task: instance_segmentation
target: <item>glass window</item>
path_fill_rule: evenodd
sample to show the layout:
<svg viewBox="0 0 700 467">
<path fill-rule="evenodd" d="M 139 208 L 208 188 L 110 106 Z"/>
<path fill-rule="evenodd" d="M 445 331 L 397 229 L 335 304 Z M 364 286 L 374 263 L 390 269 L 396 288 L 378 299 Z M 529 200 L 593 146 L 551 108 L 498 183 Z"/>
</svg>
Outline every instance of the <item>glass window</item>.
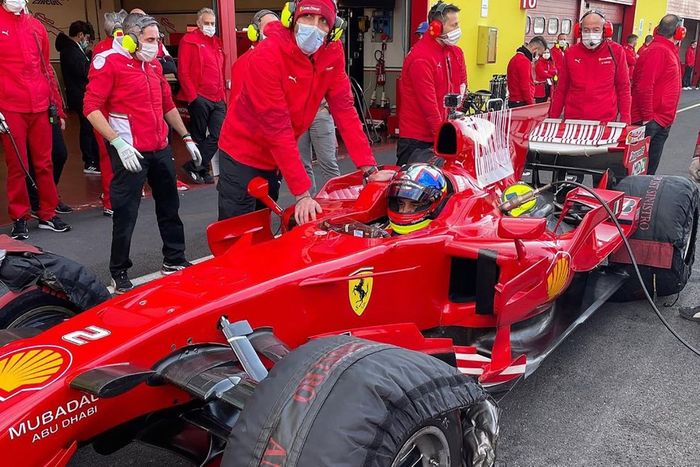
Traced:
<svg viewBox="0 0 700 467">
<path fill-rule="evenodd" d="M 525 33 L 528 34 L 529 34 L 531 30 L 531 26 L 532 20 L 530 16 L 527 16 L 526 21 L 526 29 Z"/>
<path fill-rule="evenodd" d="M 533 26 L 533 30 L 534 34 L 543 34 L 545 29 L 545 18 L 543 17 L 537 17 L 535 18 L 534 19 Z"/>
<path fill-rule="evenodd" d="M 553 35 L 557 34 L 559 27 L 559 19 L 557 18 L 549 18 L 547 25 L 547 32 L 549 35 Z"/>
<path fill-rule="evenodd" d="M 571 33 L 572 25 L 572 21 L 569 19 L 563 19 L 561 23 L 561 33 L 567 35 Z"/>
</svg>

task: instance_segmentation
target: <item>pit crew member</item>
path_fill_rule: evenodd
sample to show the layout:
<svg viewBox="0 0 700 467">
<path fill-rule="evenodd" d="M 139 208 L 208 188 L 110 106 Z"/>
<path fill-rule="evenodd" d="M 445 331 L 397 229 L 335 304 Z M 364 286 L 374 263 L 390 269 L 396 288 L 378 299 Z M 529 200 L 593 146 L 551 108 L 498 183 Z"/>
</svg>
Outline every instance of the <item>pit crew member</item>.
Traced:
<svg viewBox="0 0 700 467">
<path fill-rule="evenodd" d="M 612 24 L 606 21 L 603 13 L 596 10 L 589 10 L 583 16 L 576 29 L 580 29 L 581 41 L 570 47 L 566 52 L 562 68 L 558 69 L 559 79 L 549 112 L 549 117 L 572 119 L 595 120 L 606 122 L 618 120 L 630 124 L 630 79 L 625 60 L 625 52 L 620 45 L 610 40 L 612 33 Z"/>
<path fill-rule="evenodd" d="M 112 49 L 96 55 L 91 68 L 83 110 L 94 127 L 108 141 L 114 175 L 111 186 L 112 205 L 114 209 L 110 269 L 115 293 L 124 293 L 133 287 L 127 273 L 132 264 L 129 256 L 133 231 L 136 223 L 143 185 L 147 179 L 152 189 L 163 247 L 164 260 L 161 272 L 168 275 L 189 265 L 185 258 L 184 228 L 179 216 L 179 198 L 177 194 L 174 160 L 168 139 L 169 125 L 182 137 L 186 147 L 195 163 L 201 163 L 201 155 L 185 127 L 173 102 L 169 85 L 162 74 L 160 65 L 156 59 L 159 36 L 158 23 L 153 17 L 131 13 L 123 20 L 124 36 L 114 38 Z M 109 116 L 109 121 L 104 117 L 103 110 Z"/>
<path fill-rule="evenodd" d="M 509 99 L 508 104 L 510 108 L 514 108 L 534 104 L 535 102 L 535 85 L 533 77 L 533 61 L 537 60 L 548 48 L 546 40 L 541 36 L 535 36 L 525 45 L 518 48 L 516 53 L 509 62 L 507 69 L 507 82 L 509 94 Z"/>
<path fill-rule="evenodd" d="M 219 141 L 221 174 L 217 188 L 219 195 L 219 219 L 224 219 L 256 210 L 256 200 L 247 193 L 248 182 L 257 175 L 268 179 L 270 196 L 277 200 L 281 180 L 283 176 L 292 194 L 296 197 L 295 220 L 300 224 L 313 220 L 321 210 L 320 206 L 310 195 L 311 184 L 299 154 L 296 140 L 311 124 L 324 96 L 351 158 L 370 181 L 388 179 L 392 174 L 379 172 L 353 103 L 348 76 L 345 72 L 344 52 L 341 43 L 334 39 L 339 36 L 336 6 L 332 0 L 303 0 L 288 3 L 282 15 L 282 23 L 290 29 L 284 33 L 271 35 L 250 52 L 246 66 L 241 70 L 241 90 L 231 100 Z"/>
<path fill-rule="evenodd" d="M 627 38 L 626 44 L 623 47 L 625 52 L 626 62 L 628 66 L 630 79 L 632 79 L 634 72 L 634 68 L 636 64 L 638 57 L 636 50 L 636 45 L 638 40 L 638 36 L 634 34 L 630 34 Z"/>
<path fill-rule="evenodd" d="M 456 46 L 461 36 L 458 14 L 460 10 L 457 6 L 440 1 L 429 10 L 428 17 L 429 28 L 425 35 L 415 44 L 406 57 L 399 86 L 401 98 L 401 105 L 399 109 L 399 124 L 400 134 L 397 145 L 397 164 L 401 165 L 411 162 L 426 162 L 434 156 L 432 148 L 435 137 L 447 115 L 443 102 L 446 93 L 464 94 L 467 86 L 467 74 L 463 51 Z"/>
</svg>

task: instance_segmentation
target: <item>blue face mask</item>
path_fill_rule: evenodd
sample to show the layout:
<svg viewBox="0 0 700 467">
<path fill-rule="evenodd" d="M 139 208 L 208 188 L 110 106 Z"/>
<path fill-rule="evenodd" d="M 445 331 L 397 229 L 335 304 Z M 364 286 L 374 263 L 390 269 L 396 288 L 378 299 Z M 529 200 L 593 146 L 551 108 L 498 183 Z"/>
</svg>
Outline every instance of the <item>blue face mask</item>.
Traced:
<svg viewBox="0 0 700 467">
<path fill-rule="evenodd" d="M 297 32 L 295 36 L 297 44 L 301 51 L 307 55 L 314 54 L 323 44 L 327 34 L 315 26 L 302 24 L 298 24 Z"/>
</svg>

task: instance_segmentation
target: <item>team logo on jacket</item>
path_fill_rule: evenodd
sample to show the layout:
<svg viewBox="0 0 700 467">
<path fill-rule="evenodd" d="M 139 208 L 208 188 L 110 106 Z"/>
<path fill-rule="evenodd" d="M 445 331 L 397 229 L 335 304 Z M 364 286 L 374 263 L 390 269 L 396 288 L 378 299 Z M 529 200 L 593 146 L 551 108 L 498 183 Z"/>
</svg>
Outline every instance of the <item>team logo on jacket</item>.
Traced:
<svg viewBox="0 0 700 467">
<path fill-rule="evenodd" d="M 570 274 L 570 259 L 567 253 L 560 252 L 555 258 L 553 265 L 550 270 L 547 277 L 547 292 L 549 299 L 552 299 L 561 293 L 566 287 Z"/>
<path fill-rule="evenodd" d="M 357 316 L 361 316 L 364 312 L 370 300 L 373 286 L 373 279 L 372 275 L 373 271 L 372 267 L 360 269 L 349 275 L 357 278 L 351 279 L 348 284 L 350 305 Z"/>
<path fill-rule="evenodd" d="M 34 391 L 43 389 L 64 375 L 72 363 L 72 356 L 68 350 L 57 346 L 46 345 L 23 348 L 5 354 L 0 357 L 0 401 L 5 401 L 11 397 L 25 391 Z"/>
</svg>

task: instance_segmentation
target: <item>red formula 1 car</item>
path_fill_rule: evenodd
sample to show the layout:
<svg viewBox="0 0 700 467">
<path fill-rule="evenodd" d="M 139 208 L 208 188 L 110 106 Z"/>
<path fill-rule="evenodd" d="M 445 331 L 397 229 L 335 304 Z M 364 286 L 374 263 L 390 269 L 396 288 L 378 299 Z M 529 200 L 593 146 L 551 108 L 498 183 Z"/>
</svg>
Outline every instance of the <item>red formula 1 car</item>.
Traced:
<svg viewBox="0 0 700 467">
<path fill-rule="evenodd" d="M 616 190 L 575 188 L 558 204 L 554 189 L 534 191 L 518 184 L 526 153 L 509 143 L 510 113 L 504 110 L 487 117 L 466 117 L 445 123 L 434 148 L 447 161 L 443 169 L 449 184 L 447 201 L 426 229 L 398 236 L 386 228 L 388 183 L 363 184 L 361 173 L 354 173 L 331 180 L 317 196 L 324 213 L 316 222 L 294 227 L 290 210 L 282 213 L 281 236 L 272 234 L 270 208 L 214 224 L 207 231 L 214 258 L 107 301 L 43 332 L 19 329 L 0 331 L 0 443 L 7 465 L 65 465 L 80 444 L 92 443 L 98 452 L 110 453 L 135 440 L 170 449 L 201 465 L 492 465 L 498 431 L 497 413 L 482 387 L 502 388 L 533 371 L 559 343 L 628 280 L 623 257 L 617 264 L 610 259 L 639 228 L 646 209 L 654 209 L 669 198 L 639 196 Z M 685 283 L 674 274 L 678 259 L 689 268 L 694 256 L 694 242 L 667 246 L 674 267 L 648 266 L 659 280 L 680 290 Z M 697 190 L 691 185 L 687 198 L 677 197 L 663 210 L 687 214 L 680 220 L 693 238 L 697 225 Z M 276 211 L 264 182 L 249 189 Z M 666 178 L 646 184 L 661 194 Z M 608 216 L 609 209 L 621 224 L 622 234 Z"/>
</svg>

